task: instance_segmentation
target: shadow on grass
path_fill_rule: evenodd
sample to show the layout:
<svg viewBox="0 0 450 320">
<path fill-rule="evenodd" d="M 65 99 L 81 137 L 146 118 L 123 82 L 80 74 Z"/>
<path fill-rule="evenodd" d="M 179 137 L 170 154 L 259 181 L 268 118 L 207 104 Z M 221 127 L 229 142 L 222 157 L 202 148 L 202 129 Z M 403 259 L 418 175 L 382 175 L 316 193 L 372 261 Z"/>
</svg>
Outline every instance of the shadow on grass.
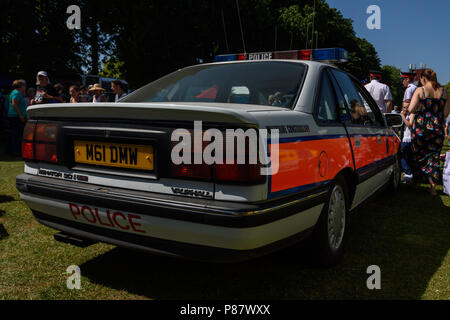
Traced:
<svg viewBox="0 0 450 320">
<path fill-rule="evenodd" d="M 420 299 L 426 290 L 430 291 L 429 282 L 441 264 L 450 247 L 450 238 L 447 233 L 450 228 L 450 208 L 445 205 L 440 198 L 433 198 L 428 195 L 426 189 L 409 189 L 404 187 L 397 196 L 382 194 L 360 209 L 352 219 L 346 253 L 342 261 L 337 266 L 327 269 L 316 268 L 311 265 L 307 248 L 304 244 L 253 260 L 234 264 L 214 264 L 183 261 L 116 248 L 81 265 L 82 274 L 87 277 L 94 283 L 155 299 L 374 299 Z M 381 269 L 382 290 L 368 290 L 366 284 L 369 275 L 365 272 L 370 265 L 378 265 Z"/>
<path fill-rule="evenodd" d="M 0 223 L 0 240 L 7 238 L 9 235 L 6 229 L 3 225 L 4 224 Z"/>
<path fill-rule="evenodd" d="M 0 203 L 11 202 L 16 200 L 14 198 L 10 196 L 0 195 Z M 0 211 L 0 218 L 2 214 Z"/>
<path fill-rule="evenodd" d="M 0 152 L 0 161 L 12 162 L 17 161 L 21 161 L 22 159 L 22 157 L 18 155 L 12 155 L 5 153 L 2 149 Z"/>
</svg>

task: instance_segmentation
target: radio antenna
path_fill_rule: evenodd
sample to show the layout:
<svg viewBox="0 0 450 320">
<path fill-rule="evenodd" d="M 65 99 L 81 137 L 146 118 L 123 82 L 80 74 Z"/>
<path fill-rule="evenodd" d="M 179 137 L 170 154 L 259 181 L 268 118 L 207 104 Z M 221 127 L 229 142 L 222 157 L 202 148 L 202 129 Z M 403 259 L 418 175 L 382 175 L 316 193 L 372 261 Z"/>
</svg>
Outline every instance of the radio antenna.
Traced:
<svg viewBox="0 0 450 320">
<path fill-rule="evenodd" d="M 221 11 L 221 12 L 223 27 L 224 31 L 225 41 L 227 52 L 228 53 L 229 53 L 229 49 L 227 37 L 225 21 L 224 17 L 223 8 L 222 6 Z"/>
<path fill-rule="evenodd" d="M 311 49 L 313 49 L 314 45 L 314 37 L 315 21 L 315 13 L 316 5 L 316 1 L 314 0 L 314 4 L 312 24 L 312 32 L 311 45 Z"/>
<path fill-rule="evenodd" d="M 275 23 L 275 43 L 274 48 L 275 46 L 274 51 L 278 50 L 277 49 L 277 26 Z"/>
<path fill-rule="evenodd" d="M 236 0 L 236 2 L 238 13 L 239 22 L 241 34 L 242 41 L 243 45 L 244 53 L 246 53 L 245 43 L 244 38 L 242 26 L 240 12 L 238 0 Z"/>
</svg>

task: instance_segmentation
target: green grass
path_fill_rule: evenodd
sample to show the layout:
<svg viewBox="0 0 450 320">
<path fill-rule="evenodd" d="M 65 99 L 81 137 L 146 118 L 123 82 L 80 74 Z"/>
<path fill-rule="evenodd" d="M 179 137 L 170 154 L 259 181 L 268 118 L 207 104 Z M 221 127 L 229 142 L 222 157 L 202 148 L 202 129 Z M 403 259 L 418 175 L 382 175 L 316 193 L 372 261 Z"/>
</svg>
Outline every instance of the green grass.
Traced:
<svg viewBox="0 0 450 320">
<path fill-rule="evenodd" d="M 0 299 L 341 299 L 450 299 L 450 197 L 443 195 L 437 198 L 430 197 L 424 186 L 417 189 L 403 187 L 397 195 L 382 194 L 360 208 L 352 218 L 349 239 L 345 256 L 339 265 L 328 269 L 315 268 L 309 264 L 308 252 L 302 245 L 250 261 L 234 264 L 213 264 L 183 261 L 131 251 L 104 244 L 98 244 L 82 249 L 54 241 L 52 236 L 55 231 L 37 223 L 24 203 L 20 200 L 15 187 L 15 176 L 23 172 L 23 161 L 1 156 L 0 165 L 0 220 L 10 235 L 0 241 Z M 66 268 L 71 265 L 80 265 L 82 275 L 81 290 L 67 290 L 66 285 Z M 368 290 L 366 286 L 367 275 L 366 270 L 369 265 L 378 265 L 381 269 L 381 290 Z"/>
</svg>

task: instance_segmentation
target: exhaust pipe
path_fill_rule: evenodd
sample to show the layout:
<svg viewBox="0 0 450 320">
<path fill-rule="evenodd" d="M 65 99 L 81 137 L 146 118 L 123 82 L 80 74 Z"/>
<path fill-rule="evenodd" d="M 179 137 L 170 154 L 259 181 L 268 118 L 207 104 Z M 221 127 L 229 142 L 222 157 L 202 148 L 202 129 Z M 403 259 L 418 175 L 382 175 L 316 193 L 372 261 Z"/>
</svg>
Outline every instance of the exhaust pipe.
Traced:
<svg viewBox="0 0 450 320">
<path fill-rule="evenodd" d="M 54 234 L 54 239 L 59 242 L 70 244 L 81 248 L 85 248 L 98 242 L 93 240 L 77 237 L 63 232 L 59 232 L 59 233 Z"/>
</svg>

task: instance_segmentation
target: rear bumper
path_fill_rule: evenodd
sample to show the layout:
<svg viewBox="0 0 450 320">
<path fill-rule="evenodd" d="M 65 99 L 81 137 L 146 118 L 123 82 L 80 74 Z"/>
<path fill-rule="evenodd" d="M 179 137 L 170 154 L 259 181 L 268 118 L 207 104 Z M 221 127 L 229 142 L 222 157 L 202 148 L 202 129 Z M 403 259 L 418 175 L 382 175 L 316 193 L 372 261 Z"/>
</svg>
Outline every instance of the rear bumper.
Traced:
<svg viewBox="0 0 450 320">
<path fill-rule="evenodd" d="M 71 235 L 97 242 L 102 242 L 148 253 L 167 256 L 180 259 L 185 259 L 198 261 L 217 262 L 221 263 L 242 261 L 258 257 L 276 251 L 280 249 L 294 244 L 310 235 L 313 229 L 309 228 L 292 236 L 265 246 L 253 249 L 243 250 L 228 249 L 175 241 L 158 238 L 140 236 L 122 232 L 114 231 L 74 222 L 33 211 L 33 213 L 37 221 L 44 225 Z"/>
<path fill-rule="evenodd" d="M 155 253 L 200 260 L 229 261 L 249 258 L 270 252 L 299 240 L 311 232 L 319 216 L 327 194 L 327 186 L 303 192 L 292 197 L 256 204 L 206 200 L 112 188 L 107 188 L 75 182 L 59 180 L 45 177 L 24 174 L 17 177 L 16 184 L 22 198 L 32 210 L 37 220 L 42 224 L 75 236 Z"/>
</svg>

